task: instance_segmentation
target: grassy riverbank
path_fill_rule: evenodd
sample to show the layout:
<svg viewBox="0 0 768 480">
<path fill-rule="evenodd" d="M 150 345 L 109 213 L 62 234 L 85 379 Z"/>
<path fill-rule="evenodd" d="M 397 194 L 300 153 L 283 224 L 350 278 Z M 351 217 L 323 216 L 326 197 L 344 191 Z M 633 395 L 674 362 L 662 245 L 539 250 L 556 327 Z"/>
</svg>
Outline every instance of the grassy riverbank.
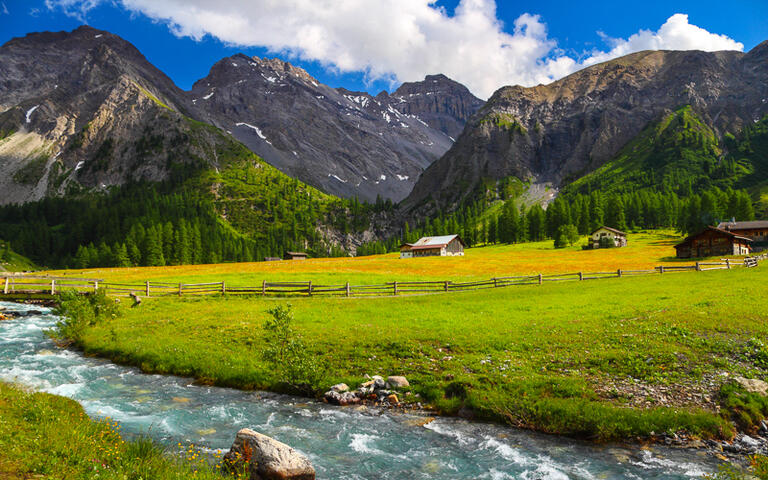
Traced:
<svg viewBox="0 0 768 480">
<path fill-rule="evenodd" d="M 721 387 L 734 375 L 764 379 L 768 373 L 768 308 L 763 299 L 768 267 L 517 287 L 417 297 L 377 298 L 292 298 L 297 328 L 311 354 L 327 368 L 315 387 L 318 392 L 341 380 L 355 387 L 366 374 L 405 374 L 413 385 L 405 400 L 426 402 L 451 415 L 465 407 L 479 416 L 541 431 L 607 440 L 681 431 L 700 437 L 729 437 L 733 432 L 729 416 L 747 430 L 768 409 L 764 404 L 727 387 L 722 397 Z M 234 297 L 176 298 L 148 298 L 137 308 L 122 307 L 122 316 L 89 325 L 80 333 L 78 343 L 85 351 L 154 372 L 191 376 L 208 383 L 241 388 L 285 389 L 274 369 L 262 361 L 265 311 L 288 300 Z"/>
<path fill-rule="evenodd" d="M 195 478 L 205 480 L 222 479 L 216 466 L 211 466 L 189 449 L 186 456 L 170 457 L 163 449 L 147 439 L 124 440 L 119 433 L 119 425 L 108 420 L 92 421 L 77 402 L 63 397 L 41 393 L 33 393 L 8 384 L 0 383 L 0 479 L 28 479 L 33 478 L 135 480 L 144 479 L 163 480 Z"/>
</svg>

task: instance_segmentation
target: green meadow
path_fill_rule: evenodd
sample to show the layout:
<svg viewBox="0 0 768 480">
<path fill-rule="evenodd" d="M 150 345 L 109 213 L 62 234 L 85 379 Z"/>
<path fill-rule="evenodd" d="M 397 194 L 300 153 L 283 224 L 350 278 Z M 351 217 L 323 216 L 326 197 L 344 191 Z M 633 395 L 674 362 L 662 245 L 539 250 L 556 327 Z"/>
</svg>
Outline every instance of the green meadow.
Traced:
<svg viewBox="0 0 768 480">
<path fill-rule="evenodd" d="M 265 319 L 270 308 L 291 303 L 297 329 L 309 354 L 321 364 L 322 373 L 311 387 L 316 396 L 338 381 L 356 387 L 366 375 L 406 375 L 412 387 L 400 396 L 407 403 L 421 402 L 445 414 L 470 413 L 476 417 L 546 432 L 603 440 L 646 437 L 665 432 L 685 432 L 698 438 L 729 438 L 734 432 L 731 420 L 747 432 L 768 412 L 768 405 L 731 386 L 732 375 L 764 379 L 768 373 L 768 307 L 764 299 L 768 267 L 670 274 L 576 282 L 551 283 L 436 295 L 376 298 L 309 298 L 275 299 L 235 296 L 148 298 L 132 309 L 124 299 L 117 318 L 91 322 L 77 336 L 77 343 L 87 354 L 102 356 L 152 372 L 196 377 L 200 382 L 246 389 L 291 390 L 271 366 L 263 361 Z"/>
</svg>

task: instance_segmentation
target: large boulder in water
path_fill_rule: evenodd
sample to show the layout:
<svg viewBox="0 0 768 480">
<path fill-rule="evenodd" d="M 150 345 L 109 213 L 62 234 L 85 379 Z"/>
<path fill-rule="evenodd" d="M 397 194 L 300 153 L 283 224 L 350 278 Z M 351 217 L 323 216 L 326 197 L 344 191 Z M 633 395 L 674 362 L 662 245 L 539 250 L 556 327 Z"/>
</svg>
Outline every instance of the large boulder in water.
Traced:
<svg viewBox="0 0 768 480">
<path fill-rule="evenodd" d="M 231 448 L 224 458 L 225 462 L 231 465 L 238 471 L 246 464 L 251 480 L 315 480 L 315 471 L 308 459 L 303 455 L 287 445 L 250 429 L 245 428 L 239 431 Z"/>
</svg>

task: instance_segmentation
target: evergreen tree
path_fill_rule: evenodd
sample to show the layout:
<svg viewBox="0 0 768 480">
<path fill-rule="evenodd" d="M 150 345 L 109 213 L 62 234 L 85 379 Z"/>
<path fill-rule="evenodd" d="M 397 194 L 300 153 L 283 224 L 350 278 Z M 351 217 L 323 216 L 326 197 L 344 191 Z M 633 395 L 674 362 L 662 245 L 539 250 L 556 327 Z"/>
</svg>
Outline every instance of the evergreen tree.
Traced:
<svg viewBox="0 0 768 480">
<path fill-rule="evenodd" d="M 127 248 L 125 244 L 117 244 L 112 247 L 114 258 L 114 266 L 119 267 L 127 267 L 131 266 L 131 261 L 128 254 Z"/>
<path fill-rule="evenodd" d="M 143 263 L 146 266 L 165 266 L 165 260 L 162 247 L 162 236 L 157 231 L 153 225 L 146 232 L 144 249 L 143 249 L 145 256 Z"/>
<path fill-rule="evenodd" d="M 11 252 L 10 243 L 9 241 L 5 241 L 3 247 L 1 259 L 3 263 L 9 263 L 11 260 Z"/>
<path fill-rule="evenodd" d="M 591 217 L 590 212 L 590 204 L 589 197 L 583 197 L 580 206 L 580 211 L 578 229 L 580 234 L 585 235 L 589 234 L 593 230 L 589 230 L 591 229 L 590 222 Z"/>
<path fill-rule="evenodd" d="M 590 228 L 588 229 L 590 232 L 595 230 L 603 225 L 604 221 L 604 211 L 602 207 L 602 201 L 601 197 L 599 193 L 594 190 L 590 195 L 590 211 L 589 215 L 590 221 Z"/>
</svg>

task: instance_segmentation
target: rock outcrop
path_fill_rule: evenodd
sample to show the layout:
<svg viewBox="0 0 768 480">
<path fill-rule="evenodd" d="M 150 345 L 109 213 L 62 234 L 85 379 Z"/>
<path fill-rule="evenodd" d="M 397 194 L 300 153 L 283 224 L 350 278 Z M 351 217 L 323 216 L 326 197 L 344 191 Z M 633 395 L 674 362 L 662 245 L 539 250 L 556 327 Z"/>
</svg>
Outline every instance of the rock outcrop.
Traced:
<svg viewBox="0 0 768 480">
<path fill-rule="evenodd" d="M 749 379 L 739 376 L 733 378 L 735 383 L 742 387 L 746 391 L 750 393 L 757 393 L 761 395 L 768 395 L 768 383 L 764 381 L 756 379 Z"/>
<path fill-rule="evenodd" d="M 248 428 L 239 431 L 231 448 L 224 458 L 224 464 L 229 466 L 235 471 L 240 471 L 244 466 L 248 469 L 250 480 L 314 480 L 316 474 L 314 468 L 306 457 L 289 446 Z"/>
<path fill-rule="evenodd" d="M 466 121 L 483 104 L 463 86 L 443 76 L 429 76 L 424 81 L 405 84 L 392 95 L 382 92 L 376 96 L 323 85 L 304 70 L 281 60 L 252 57 L 239 54 L 221 60 L 212 67 L 208 76 L 196 82 L 189 94 L 191 101 L 206 115 L 206 120 L 226 130 L 271 164 L 288 174 L 329 193 L 373 201 L 378 196 L 398 202 L 410 192 L 419 174 L 428 166 L 448 150 Z"/>
</svg>

